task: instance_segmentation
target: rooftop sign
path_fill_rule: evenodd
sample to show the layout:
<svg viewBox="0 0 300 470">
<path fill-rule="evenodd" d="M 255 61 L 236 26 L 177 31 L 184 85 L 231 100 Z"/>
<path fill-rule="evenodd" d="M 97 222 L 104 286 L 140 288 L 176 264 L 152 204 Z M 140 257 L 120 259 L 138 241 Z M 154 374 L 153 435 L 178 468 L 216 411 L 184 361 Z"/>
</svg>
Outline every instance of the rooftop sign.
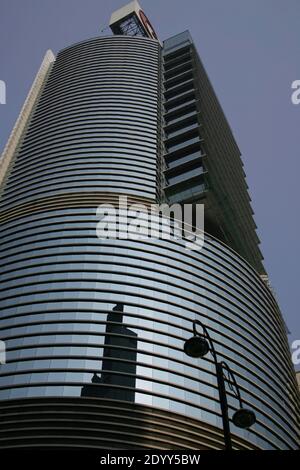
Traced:
<svg viewBox="0 0 300 470">
<path fill-rule="evenodd" d="M 148 37 L 154 39 L 158 39 L 156 34 L 150 22 L 145 14 L 136 0 L 115 11 L 111 16 L 109 25 L 113 33 L 116 34 Z"/>
</svg>

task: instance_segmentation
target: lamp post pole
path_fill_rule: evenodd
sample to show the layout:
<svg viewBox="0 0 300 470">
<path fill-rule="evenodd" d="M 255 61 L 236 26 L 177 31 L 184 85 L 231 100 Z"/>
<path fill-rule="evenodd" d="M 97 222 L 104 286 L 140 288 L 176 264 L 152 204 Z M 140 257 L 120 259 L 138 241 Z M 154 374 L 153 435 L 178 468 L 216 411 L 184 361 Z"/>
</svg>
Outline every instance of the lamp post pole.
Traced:
<svg viewBox="0 0 300 470">
<path fill-rule="evenodd" d="M 224 436 L 225 450 L 232 450 L 232 446 L 230 430 L 230 425 L 228 413 L 228 405 L 224 377 L 222 363 L 217 362 L 215 365 L 216 369 L 217 380 L 219 393 L 220 402 L 222 417 Z"/>
<path fill-rule="evenodd" d="M 254 412 L 243 408 L 243 404 L 239 388 L 234 375 L 228 364 L 223 361 L 219 361 L 215 350 L 213 342 L 205 325 L 198 320 L 193 321 L 193 334 L 194 336 L 185 342 L 184 349 L 185 353 L 191 357 L 203 357 L 209 352 L 211 352 L 215 366 L 219 396 L 222 418 L 224 436 L 225 450 L 232 450 L 232 445 L 230 429 L 230 424 L 228 412 L 228 405 L 225 378 L 225 373 L 227 373 L 226 380 L 232 392 L 233 392 L 239 403 L 240 409 L 233 414 L 233 421 L 235 425 L 241 428 L 248 428 L 255 423 L 256 419 Z M 198 325 L 203 329 L 203 334 L 198 333 L 196 326 Z"/>
</svg>

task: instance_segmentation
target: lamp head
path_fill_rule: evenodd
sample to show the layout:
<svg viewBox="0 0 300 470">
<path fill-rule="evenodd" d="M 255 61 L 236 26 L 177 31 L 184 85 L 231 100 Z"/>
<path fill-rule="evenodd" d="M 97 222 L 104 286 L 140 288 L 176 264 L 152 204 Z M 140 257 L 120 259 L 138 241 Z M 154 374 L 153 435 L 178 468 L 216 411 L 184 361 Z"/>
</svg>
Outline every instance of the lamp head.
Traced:
<svg viewBox="0 0 300 470">
<path fill-rule="evenodd" d="M 190 357 L 198 358 L 203 357 L 209 352 L 209 344 L 207 340 L 202 336 L 193 336 L 185 342 L 184 347 L 184 352 Z"/>
<path fill-rule="evenodd" d="M 252 410 L 241 408 L 235 412 L 232 419 L 234 424 L 238 427 L 244 429 L 251 427 L 256 422 L 256 418 L 255 414 Z"/>
</svg>

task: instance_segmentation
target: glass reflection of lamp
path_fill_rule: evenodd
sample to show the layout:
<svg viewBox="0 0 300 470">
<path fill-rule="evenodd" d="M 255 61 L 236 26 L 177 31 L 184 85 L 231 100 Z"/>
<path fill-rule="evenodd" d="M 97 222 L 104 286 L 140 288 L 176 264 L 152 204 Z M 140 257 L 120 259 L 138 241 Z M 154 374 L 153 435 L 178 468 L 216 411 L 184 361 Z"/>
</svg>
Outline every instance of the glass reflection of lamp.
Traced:
<svg viewBox="0 0 300 470">
<path fill-rule="evenodd" d="M 251 410 L 244 408 L 239 388 L 234 375 L 227 363 L 223 361 L 219 362 L 217 356 L 212 339 L 211 338 L 206 327 L 198 320 L 193 321 L 193 336 L 184 342 L 184 351 L 189 357 L 196 358 L 202 358 L 211 352 L 215 364 L 222 418 L 224 434 L 225 448 L 227 450 L 232 450 L 232 446 L 230 430 L 230 426 L 228 412 L 228 406 L 225 382 L 226 379 L 232 392 L 238 400 L 240 408 L 234 414 L 232 418 L 233 423 L 238 427 L 243 429 L 247 429 L 253 425 L 256 421 L 255 413 Z M 202 328 L 203 332 L 201 335 L 197 330 L 196 325 L 198 325 Z"/>
</svg>

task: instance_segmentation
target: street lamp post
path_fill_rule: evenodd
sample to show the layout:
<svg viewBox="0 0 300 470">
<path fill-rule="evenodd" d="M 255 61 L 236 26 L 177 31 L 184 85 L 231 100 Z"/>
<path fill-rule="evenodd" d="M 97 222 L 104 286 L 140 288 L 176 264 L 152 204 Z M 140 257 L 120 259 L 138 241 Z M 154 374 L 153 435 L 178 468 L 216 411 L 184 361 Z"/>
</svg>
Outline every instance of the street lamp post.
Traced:
<svg viewBox="0 0 300 470">
<path fill-rule="evenodd" d="M 232 392 L 233 392 L 239 403 L 239 408 L 234 414 L 232 420 L 237 427 L 246 429 L 253 425 L 256 421 L 256 417 L 253 411 L 245 408 L 244 409 L 239 388 L 234 375 L 228 364 L 223 361 L 219 361 L 211 338 L 205 325 L 198 320 L 193 321 L 193 336 L 184 343 L 184 351 L 188 356 L 196 358 L 204 357 L 209 352 L 211 352 L 216 369 L 217 383 L 218 387 L 224 434 L 225 450 L 232 450 L 232 446 L 230 430 L 230 425 L 228 411 L 228 405 L 225 378 L 226 379 Z M 202 334 L 198 332 L 196 326 L 198 325 L 201 327 L 203 332 Z"/>
</svg>

